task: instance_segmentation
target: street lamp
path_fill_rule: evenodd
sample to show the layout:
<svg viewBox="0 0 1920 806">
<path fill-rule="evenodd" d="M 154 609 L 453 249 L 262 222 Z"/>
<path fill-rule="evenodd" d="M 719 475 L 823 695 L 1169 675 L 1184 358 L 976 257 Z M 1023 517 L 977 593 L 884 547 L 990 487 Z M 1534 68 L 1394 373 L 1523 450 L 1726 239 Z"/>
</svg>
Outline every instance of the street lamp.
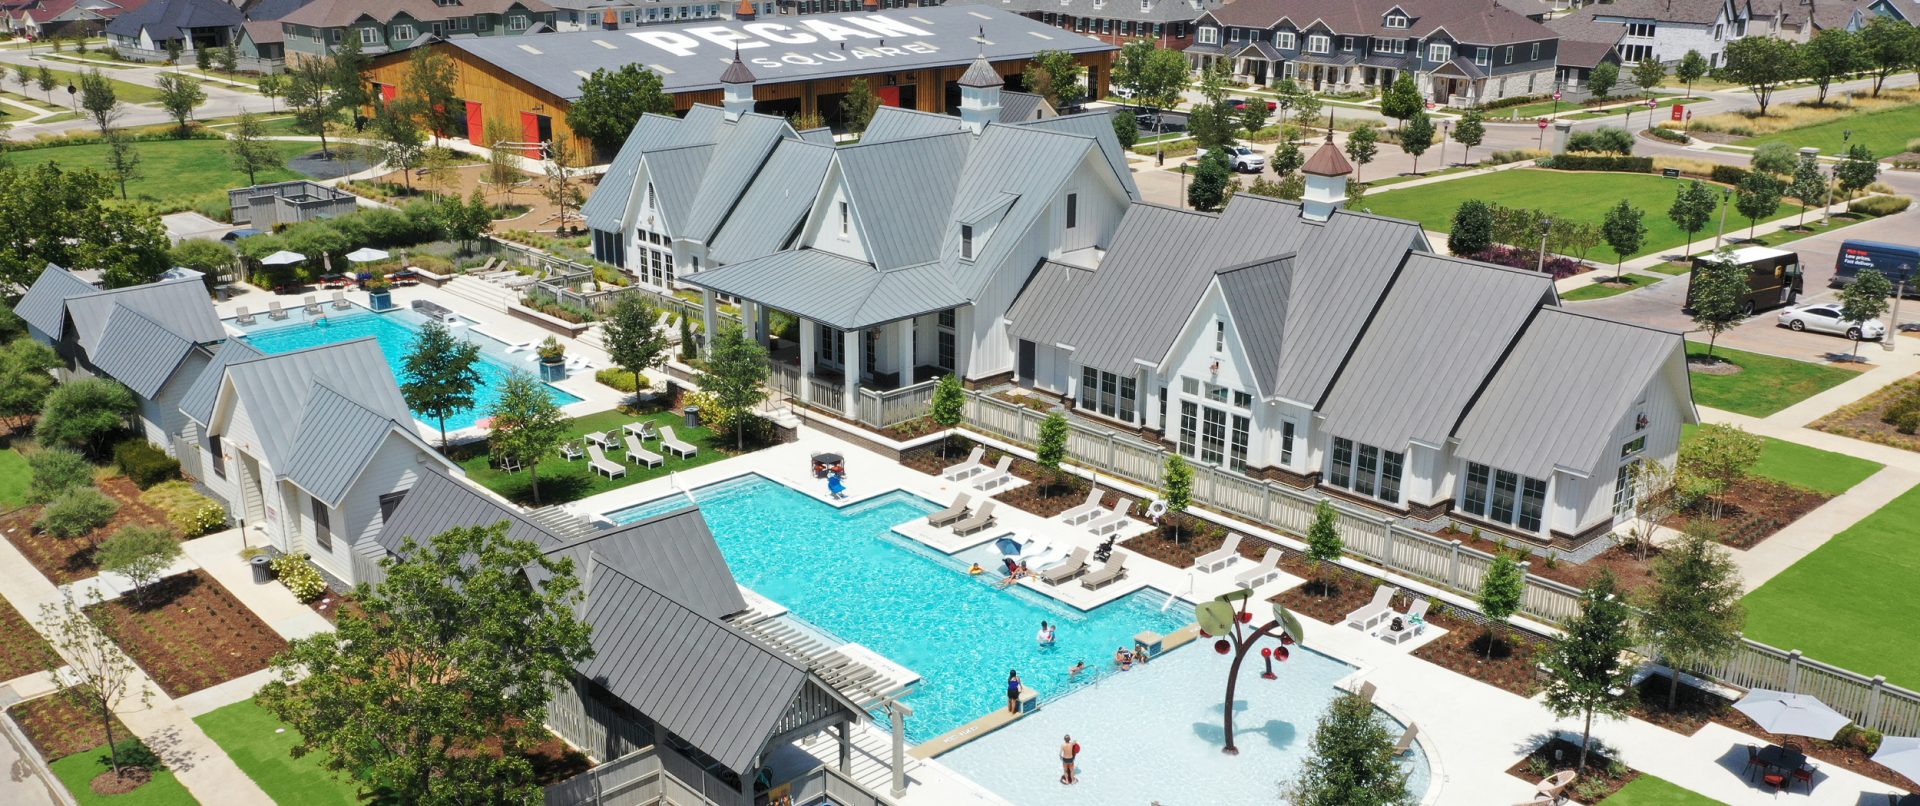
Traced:
<svg viewBox="0 0 1920 806">
<path fill-rule="evenodd" d="M 1448 136 L 1450 129 L 1451 121 L 1442 121 L 1442 148 L 1441 157 L 1443 170 L 1447 167 L 1446 156 L 1446 152 Z"/>
<path fill-rule="evenodd" d="M 1545 218 L 1540 221 L 1541 235 L 1541 243 L 1537 261 L 1536 271 L 1544 274 L 1544 260 L 1547 250 L 1547 244 L 1552 224 L 1552 218 Z"/>
<path fill-rule="evenodd" d="M 1719 228 L 1716 237 L 1715 251 L 1716 253 L 1720 250 L 1724 229 L 1727 207 L 1729 206 L 1731 197 L 1733 194 L 1733 188 L 1723 188 L 1723 202 L 1721 206 Z"/>
<path fill-rule="evenodd" d="M 1830 168 L 1826 202 L 1823 208 L 1822 221 L 1822 227 L 1827 226 L 1830 222 L 1834 186 L 1837 182 L 1837 168 L 1839 163 L 1837 160 Z M 1845 159 L 1847 153 L 1847 141 L 1850 140 L 1851 130 L 1843 130 L 1843 145 L 1839 159 Z"/>
<path fill-rule="evenodd" d="M 66 88 L 70 98 L 70 105 L 76 114 L 78 110 L 77 103 L 77 88 L 71 81 Z"/>
</svg>

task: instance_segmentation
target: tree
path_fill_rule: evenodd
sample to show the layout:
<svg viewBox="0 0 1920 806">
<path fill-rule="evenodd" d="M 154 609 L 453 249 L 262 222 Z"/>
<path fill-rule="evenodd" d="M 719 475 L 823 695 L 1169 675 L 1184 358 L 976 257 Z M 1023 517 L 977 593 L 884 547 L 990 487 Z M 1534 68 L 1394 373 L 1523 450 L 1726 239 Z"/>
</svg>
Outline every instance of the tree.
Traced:
<svg viewBox="0 0 1920 806">
<path fill-rule="evenodd" d="M 744 429 L 750 410 L 764 400 L 766 393 L 764 383 L 770 372 L 766 350 L 755 340 L 747 337 L 737 324 L 722 325 L 710 342 L 706 368 L 698 377 L 701 390 L 713 395 L 722 408 L 733 413 L 731 425 L 736 437 L 736 449 L 744 448 Z"/>
<path fill-rule="evenodd" d="M 1689 49 L 1676 64 L 1674 68 L 1674 77 L 1687 85 L 1687 98 L 1692 99 L 1692 91 L 1694 83 L 1707 74 L 1710 68 L 1710 63 L 1699 51 Z"/>
<path fill-rule="evenodd" d="M 93 467 L 80 453 L 61 448 L 47 448 L 28 455 L 27 459 L 31 475 L 26 500 L 31 503 L 47 503 L 57 499 L 71 490 L 91 485 L 93 475 Z"/>
<path fill-rule="evenodd" d="M 636 63 L 630 63 L 613 70 L 598 68 L 580 83 L 580 94 L 567 111 L 567 125 L 577 134 L 588 139 L 600 153 L 615 153 L 644 114 L 672 115 L 673 98 L 664 91 L 661 76 Z"/>
<path fill-rule="evenodd" d="M 332 74 L 325 58 L 299 59 L 288 66 L 285 95 L 296 130 L 320 137 L 322 157 L 330 158 L 327 142 L 327 125 L 335 119 L 339 110 L 332 100 L 331 92 Z"/>
<path fill-rule="evenodd" d="M 1711 664 L 1727 656 L 1741 645 L 1740 631 L 1744 624 L 1742 575 L 1730 554 L 1718 544 L 1718 536 L 1711 526 L 1697 521 L 1688 525 L 1679 539 L 1666 543 L 1653 566 L 1654 583 L 1642 599 L 1641 635 L 1643 644 L 1652 649 L 1671 670 L 1667 707 L 1670 711 L 1676 707 L 1680 670 L 1695 664 Z"/>
<path fill-rule="evenodd" d="M 1471 256 L 1485 251 L 1493 245 L 1493 213 L 1488 203 L 1478 199 L 1468 199 L 1460 204 L 1454 214 L 1448 240 L 1448 253 L 1458 256 Z"/>
<path fill-rule="evenodd" d="M 1452 133 L 1452 139 L 1463 146 L 1462 164 L 1471 165 L 1470 152 L 1471 148 L 1480 145 L 1485 136 L 1484 113 L 1477 107 L 1468 109 L 1456 124 Z"/>
<path fill-rule="evenodd" d="M 1256 176 L 1247 187 L 1236 192 L 1236 196 L 1242 194 L 1297 201 L 1304 195 L 1305 180 L 1303 175 L 1296 173 L 1287 173 L 1277 181 L 1263 176 Z"/>
<path fill-rule="evenodd" d="M 1856 322 L 1862 325 L 1885 315 L 1888 309 L 1888 298 L 1894 291 L 1892 285 L 1878 270 L 1871 268 L 1862 268 L 1853 281 L 1840 290 L 1839 295 L 1841 303 L 1840 318 L 1844 321 Z M 1860 338 L 1853 340 L 1853 357 L 1857 359 Z M 1891 334 L 1884 338 L 1893 338 Z"/>
<path fill-rule="evenodd" d="M 459 242 L 461 254 L 469 253 L 472 242 L 477 239 L 491 227 L 493 216 L 492 208 L 488 204 L 481 188 L 476 187 L 464 203 L 457 194 L 450 194 L 435 202 L 436 218 L 447 238 Z"/>
<path fill-rule="evenodd" d="M 152 692 L 144 684 L 139 669 L 111 637 L 113 616 L 109 609 L 95 607 L 97 615 L 89 614 L 86 609 L 104 602 L 98 587 L 88 588 L 88 604 L 83 606 L 75 601 L 71 589 L 64 589 L 60 604 L 44 603 L 40 605 L 40 629 L 67 664 L 63 674 L 52 675 L 59 693 L 71 704 L 89 716 L 100 720 L 105 733 L 109 766 L 117 776 L 124 774 L 115 735 L 116 714 L 123 705 L 136 701 L 142 709 L 151 703 Z"/>
<path fill-rule="evenodd" d="M 457 96 L 455 86 L 457 70 L 451 58 L 435 48 L 416 48 L 410 57 L 408 69 L 401 83 L 400 93 L 409 101 L 408 108 L 415 113 L 426 129 L 433 134 L 435 145 L 448 132 L 464 113 L 463 105 Z"/>
<path fill-rule="evenodd" d="M 1680 499 L 1675 490 L 1673 470 L 1663 462 L 1643 459 L 1634 463 L 1633 478 L 1634 508 L 1638 519 L 1646 530 L 1642 533 L 1637 526 L 1634 532 L 1634 541 L 1639 552 L 1640 559 L 1644 560 L 1655 528 L 1675 512 L 1680 504 Z"/>
<path fill-rule="evenodd" d="M 442 805 L 471 802 L 537 802 L 542 792 L 524 750 L 546 739 L 546 704 L 591 653 L 589 628 L 575 613 L 582 592 L 571 560 L 543 554 L 534 543 L 508 538 L 504 524 L 451 529 L 419 545 L 409 538 L 398 560 L 383 560 L 387 578 L 355 592 L 364 614 L 343 609 L 334 630 L 295 640 L 274 661 L 275 678 L 259 691 L 258 702 L 297 733 L 296 755 L 316 753 L 332 771 L 352 777 L 376 801 Z"/>
<path fill-rule="evenodd" d="M 236 46 L 231 42 L 215 54 L 215 65 L 218 70 L 231 76 L 237 69 L 239 58 Z"/>
<path fill-rule="evenodd" d="M 1755 229 L 1760 218 L 1768 217 L 1775 213 L 1781 203 L 1783 188 L 1782 184 L 1770 174 L 1760 171 L 1752 171 L 1745 175 L 1735 187 L 1735 207 L 1742 215 L 1750 219 L 1750 239 L 1754 237 Z"/>
<path fill-rule="evenodd" d="M 1640 89 L 1643 96 L 1650 99 L 1653 97 L 1653 91 L 1665 77 L 1666 73 L 1665 66 L 1657 59 L 1649 57 L 1641 59 L 1633 68 L 1631 74 L 1635 83 Z"/>
<path fill-rule="evenodd" d="M 270 73 L 259 77 L 257 85 L 257 90 L 261 95 L 270 99 L 270 112 L 277 112 L 277 100 L 284 95 L 286 88 L 286 75 L 279 73 Z"/>
<path fill-rule="evenodd" d="M 194 111 L 208 99 L 198 81 L 183 74 L 171 72 L 160 72 L 155 75 L 156 83 L 160 95 L 159 104 L 176 123 L 176 136 L 184 139 L 190 132 Z"/>
<path fill-rule="evenodd" d="M 1346 153 L 1355 166 L 1354 184 L 1359 184 L 1361 169 L 1373 160 L 1377 152 L 1377 134 L 1373 128 L 1364 125 L 1350 134 L 1345 147 Z"/>
<path fill-rule="evenodd" d="M 1920 30 L 1906 21 L 1875 15 L 1858 35 L 1864 66 L 1874 77 L 1872 96 L 1879 97 L 1886 78 L 1914 63 L 1920 52 Z"/>
<path fill-rule="evenodd" d="M 1849 196 L 1864 190 L 1876 180 L 1879 170 L 1879 165 L 1872 152 L 1865 144 L 1854 144 L 1849 149 L 1847 154 L 1834 167 L 1834 175 L 1839 188 Z"/>
<path fill-rule="evenodd" d="M 1187 199 L 1190 206 L 1197 210 L 1210 211 L 1222 206 L 1226 198 L 1226 188 L 1232 177 L 1225 150 L 1216 147 L 1201 159 L 1187 188 Z"/>
<path fill-rule="evenodd" d="M 1518 564 L 1504 551 L 1496 551 L 1483 576 L 1481 587 L 1477 596 L 1477 603 L 1481 612 L 1490 620 L 1481 640 L 1485 642 L 1484 657 L 1490 657 L 1498 640 L 1494 632 L 1494 625 L 1503 623 L 1518 611 L 1525 589 L 1524 574 Z"/>
<path fill-rule="evenodd" d="M 35 74 L 32 66 L 25 64 L 17 64 L 14 69 L 14 77 L 16 82 L 19 86 L 23 95 L 30 89 L 35 77 Z"/>
<path fill-rule="evenodd" d="M 82 378 L 57 386 L 47 398 L 34 431 L 35 438 L 44 445 L 57 445 L 97 456 L 105 438 L 121 430 L 140 405 L 131 391 L 117 381 L 100 378 Z"/>
<path fill-rule="evenodd" d="M 36 78 L 36 86 L 42 91 L 48 102 L 52 103 L 51 91 L 59 85 L 54 73 L 47 66 L 42 66 L 37 69 Z"/>
<path fill-rule="evenodd" d="M 1797 148 L 1788 143 L 1775 142 L 1763 144 L 1755 149 L 1750 160 L 1751 170 L 1782 176 L 1791 174 L 1799 160 Z"/>
<path fill-rule="evenodd" d="M 124 111 L 110 80 L 104 77 L 99 69 L 95 68 L 81 74 L 78 82 L 80 105 L 93 119 L 103 136 L 107 136 L 114 124 Z"/>
<path fill-rule="evenodd" d="M 1755 98 L 1761 116 L 1765 116 L 1773 94 L 1782 84 L 1800 77 L 1804 72 L 1800 46 L 1789 40 L 1766 36 L 1736 38 L 1725 46 L 1723 63 L 1718 73 L 1731 82 L 1745 85 Z"/>
<path fill-rule="evenodd" d="M 105 136 L 108 147 L 106 165 L 109 173 L 117 182 L 122 200 L 126 201 L 128 197 L 126 186 L 127 181 L 140 177 L 138 168 L 141 156 L 132 139 L 124 130 L 115 128 L 106 132 Z"/>
<path fill-rule="evenodd" d="M 1682 254 L 1690 254 L 1694 234 L 1701 230 L 1710 218 L 1718 203 L 1714 191 L 1697 179 L 1681 187 L 1668 211 L 1669 219 L 1688 235 L 1687 244 Z"/>
<path fill-rule="evenodd" d="M 1122 110 L 1109 115 L 1110 123 L 1115 136 L 1122 149 L 1131 149 L 1138 139 L 1139 129 L 1137 117 Z"/>
<path fill-rule="evenodd" d="M 539 462 L 553 453 L 567 437 L 568 420 L 549 395 L 547 387 L 530 373 L 517 369 L 507 376 L 491 409 L 490 453 L 497 457 L 510 457 L 525 466 L 529 473 L 529 487 L 535 506 L 540 503 L 537 470 Z"/>
<path fill-rule="evenodd" d="M 1382 94 L 1380 105 L 1381 114 L 1399 120 L 1403 125 L 1416 114 L 1424 111 L 1424 101 L 1411 72 L 1402 70 L 1394 81 Z"/>
<path fill-rule="evenodd" d="M 171 38 L 166 40 L 164 47 L 166 55 L 166 63 L 170 65 L 177 65 L 184 50 L 181 38 Z M 57 37 L 54 42 L 54 48 L 56 52 L 60 49 Z"/>
<path fill-rule="evenodd" d="M 1691 492 L 1707 496 L 1711 502 L 1711 517 L 1716 520 L 1722 516 L 1724 496 L 1747 476 L 1760 457 L 1764 444 L 1761 438 L 1733 425 L 1719 424 L 1703 424 L 1679 447 L 1678 472 Z"/>
<path fill-rule="evenodd" d="M 1217 59 L 1199 71 L 1197 87 L 1207 106 L 1218 107 L 1226 103 L 1226 95 L 1233 82 L 1233 74 L 1230 60 Z"/>
<path fill-rule="evenodd" d="M 958 427 L 964 420 L 964 409 L 966 397 L 962 383 L 956 375 L 950 373 L 940 378 L 936 384 L 929 407 L 929 416 L 936 425 L 948 430 Z M 949 439 L 942 440 L 942 454 L 945 459 Z"/>
<path fill-rule="evenodd" d="M 191 269 L 216 278 L 232 269 L 234 255 L 233 250 L 222 242 L 203 238 L 189 238 L 174 246 L 168 253 L 168 263 Z"/>
<path fill-rule="evenodd" d="M 1330 500 L 1323 499 L 1316 504 L 1312 521 L 1307 532 L 1307 556 L 1317 576 L 1322 564 L 1338 562 L 1344 550 L 1344 543 L 1337 530 L 1337 513 Z M 1331 586 L 1322 578 L 1318 582 L 1323 595 L 1331 595 Z"/>
<path fill-rule="evenodd" d="M 1070 426 L 1064 414 L 1058 411 L 1052 411 L 1042 420 L 1038 428 L 1038 439 L 1035 451 L 1036 463 L 1048 473 L 1048 483 L 1043 489 L 1043 493 L 1058 488 L 1066 475 L 1061 465 L 1067 457 L 1067 445 L 1070 432 Z"/>
<path fill-rule="evenodd" d="M 1245 131 L 1250 138 L 1260 129 L 1264 127 L 1271 114 L 1266 102 L 1259 98 L 1251 98 L 1241 105 L 1236 114 L 1238 128 Z"/>
<path fill-rule="evenodd" d="M 1188 82 L 1191 66 L 1181 51 L 1163 48 L 1148 39 L 1135 39 L 1123 46 L 1113 68 L 1112 79 L 1114 83 L 1131 91 L 1136 102 L 1158 111 L 1176 106 Z"/>
<path fill-rule="evenodd" d="M 643 386 L 642 372 L 664 366 L 670 345 L 665 331 L 659 326 L 662 316 L 661 311 L 639 292 L 614 295 L 613 301 L 601 315 L 602 326 L 601 339 L 609 357 L 614 364 L 632 373 L 636 390 Z"/>
<path fill-rule="evenodd" d="M 1225 104 L 1200 103 L 1195 105 L 1188 114 L 1187 128 L 1190 136 L 1198 147 L 1211 151 L 1227 146 L 1233 142 L 1235 135 L 1235 117 Z"/>
<path fill-rule="evenodd" d="M 856 134 L 863 133 L 880 105 L 880 99 L 872 90 L 865 78 L 855 78 L 850 82 L 848 90 L 843 96 L 840 102 L 840 111 L 843 124 L 847 131 Z"/>
<path fill-rule="evenodd" d="M 1604 238 L 1602 227 L 1587 222 L 1575 220 L 1562 220 L 1554 223 L 1550 231 L 1549 244 L 1549 251 L 1572 256 L 1584 264 L 1589 252 L 1603 242 Z"/>
<path fill-rule="evenodd" d="M 1269 162 L 1275 173 L 1283 177 L 1300 170 L 1304 163 L 1305 157 L 1298 145 L 1289 140 L 1283 140 L 1275 148 Z"/>
<path fill-rule="evenodd" d="M 80 245 L 78 253 L 84 262 L 100 271 L 104 284 L 109 288 L 120 288 L 154 282 L 169 269 L 169 240 L 164 226 L 152 210 L 143 206 L 103 217 L 101 228 Z"/>
<path fill-rule="evenodd" d="M 68 539 L 88 535 L 108 524 L 118 511 L 119 505 L 91 485 L 72 488 L 58 496 L 43 507 L 39 516 L 34 522 L 34 528 L 55 538 Z"/>
<path fill-rule="evenodd" d="M 1815 81 L 1819 89 L 1817 103 L 1825 104 L 1830 84 L 1833 80 L 1866 68 L 1868 64 L 1859 36 L 1843 27 L 1823 28 L 1800 48 L 1803 65 L 1807 76 Z"/>
<path fill-rule="evenodd" d="M 576 212 L 585 203 L 586 195 L 577 182 L 576 173 L 579 167 L 572 147 L 565 138 L 555 140 L 548 144 L 544 175 L 545 181 L 541 189 L 541 196 L 555 208 L 557 217 L 556 230 L 563 233 L 568 230 L 570 219 L 577 217 Z"/>
<path fill-rule="evenodd" d="M 1343 693 L 1333 699 L 1319 720 L 1311 741 L 1311 751 L 1297 778 L 1288 785 L 1287 800 L 1296 806 L 1411 806 L 1417 801 L 1406 785 L 1410 770 L 1397 761 L 1392 733 L 1375 715 L 1372 703 L 1357 693 Z"/>
<path fill-rule="evenodd" d="M 1023 73 L 1024 86 L 1028 92 L 1042 95 L 1053 108 L 1064 111 L 1075 105 L 1084 97 L 1085 91 L 1083 84 L 1085 71 L 1072 54 L 1059 50 L 1044 50 L 1035 54 L 1029 61 Z"/>
<path fill-rule="evenodd" d="M 447 443 L 445 420 L 450 413 L 474 406 L 474 391 L 483 380 L 476 367 L 479 357 L 479 345 L 457 338 L 441 323 L 429 320 L 416 334 L 404 359 L 401 388 L 406 403 L 410 409 L 433 417 L 437 420 L 443 449 Z"/>
<path fill-rule="evenodd" d="M 1621 281 L 1622 263 L 1627 255 L 1634 254 L 1641 246 L 1647 233 L 1647 228 L 1643 221 L 1643 211 L 1633 207 L 1627 199 L 1623 199 L 1608 211 L 1601 228 L 1601 234 L 1605 241 L 1616 253 L 1616 273 L 1615 282 Z"/>
<path fill-rule="evenodd" d="M 195 68 L 203 73 L 210 71 L 213 63 L 213 53 L 211 49 L 204 47 L 196 47 L 194 50 Z"/>
<path fill-rule="evenodd" d="M 1619 66 L 1610 62 L 1600 62 L 1590 73 L 1588 81 L 1588 88 L 1594 99 L 1605 99 L 1613 88 L 1617 85 L 1619 78 Z"/>
<path fill-rule="evenodd" d="M 1750 289 L 1747 269 L 1735 263 L 1729 251 L 1723 249 L 1712 258 L 1701 263 L 1694 268 L 1688 296 L 1692 322 L 1709 335 L 1709 347 L 1705 360 L 1712 362 L 1715 343 L 1718 335 L 1739 323 L 1746 314 L 1744 298 Z"/>
<path fill-rule="evenodd" d="M 15 419 L 37 414 L 56 385 L 51 371 L 63 365 L 58 355 L 48 346 L 29 338 L 17 337 L 0 348 L 0 418 Z"/>
<path fill-rule="evenodd" d="M 694 332 L 690 317 L 682 315 L 679 321 L 680 351 L 682 359 L 691 361 L 699 356 L 699 347 L 698 340 L 694 338 Z"/>
<path fill-rule="evenodd" d="M 376 103 L 370 132 L 378 141 L 382 160 L 402 173 L 404 185 L 411 191 L 413 171 L 420 165 L 425 155 L 425 138 L 415 123 L 405 101 Z"/>
<path fill-rule="evenodd" d="M 367 71 L 371 68 L 371 58 L 363 52 L 363 44 L 358 37 L 349 36 L 339 44 L 334 46 L 332 56 L 327 62 L 329 96 L 335 108 L 357 116 L 360 109 L 374 105 L 378 99 L 366 78 Z M 453 113 L 456 118 L 462 113 L 457 111 Z"/>
<path fill-rule="evenodd" d="M 1422 111 L 1412 116 L 1403 127 L 1400 146 L 1403 151 L 1413 157 L 1413 174 L 1418 175 L 1418 158 L 1432 146 L 1435 130 L 1430 118 Z"/>
<path fill-rule="evenodd" d="M 1164 463 L 1161 495 L 1167 506 L 1169 516 L 1184 513 L 1191 503 L 1194 473 L 1191 466 L 1183 457 L 1176 453 L 1170 453 Z M 1176 544 L 1180 539 L 1180 520 L 1171 518 L 1174 530 Z"/>
<path fill-rule="evenodd" d="M 166 569 L 183 555 L 181 544 L 164 529 L 144 526 L 128 526 L 119 530 L 101 544 L 94 558 L 102 571 L 121 574 L 129 579 L 140 598 L 144 598 L 151 593 L 151 585 L 158 580 Z"/>
<path fill-rule="evenodd" d="M 1796 227 L 1804 227 L 1804 218 L 1809 207 L 1815 205 L 1823 206 L 1829 186 L 1827 179 L 1821 172 L 1815 159 L 1802 159 L 1795 165 L 1786 193 L 1800 200 L 1800 211 Z"/>
<path fill-rule="evenodd" d="M 1553 643 L 1541 662 L 1548 671 L 1543 702 L 1556 717 L 1582 716 L 1584 720 L 1580 755 L 1576 769 L 1584 771 L 1589 753 L 1592 723 L 1595 716 L 1617 717 L 1624 714 L 1630 700 L 1636 665 L 1624 659 L 1635 644 L 1632 628 L 1632 613 L 1611 572 L 1602 570 L 1595 582 L 1582 593 L 1579 612 L 1563 626 L 1563 638 Z"/>
<path fill-rule="evenodd" d="M 501 193 L 511 193 L 513 187 L 522 180 L 523 174 L 519 165 L 519 155 L 516 149 L 499 147 L 501 143 L 512 142 L 517 135 L 505 119 L 493 118 L 485 122 L 484 131 L 489 154 L 484 172 L 485 182 Z"/>
<path fill-rule="evenodd" d="M 229 135 L 226 145 L 229 161 L 232 167 L 247 174 L 249 187 L 257 184 L 257 172 L 284 166 L 284 158 L 273 142 L 265 139 L 265 130 L 257 116 L 249 112 L 243 112 Z"/>
</svg>

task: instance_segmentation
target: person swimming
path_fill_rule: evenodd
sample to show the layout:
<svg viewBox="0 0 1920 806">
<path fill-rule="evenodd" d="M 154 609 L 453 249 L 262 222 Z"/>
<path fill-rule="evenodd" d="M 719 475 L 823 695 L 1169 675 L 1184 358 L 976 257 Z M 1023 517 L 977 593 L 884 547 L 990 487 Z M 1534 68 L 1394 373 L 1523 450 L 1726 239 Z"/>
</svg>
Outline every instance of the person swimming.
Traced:
<svg viewBox="0 0 1920 806">
<path fill-rule="evenodd" d="M 1085 661 L 1081 660 L 1076 663 L 1069 671 L 1070 680 L 1076 678 L 1081 674 L 1085 672 L 1087 667 Z"/>
<path fill-rule="evenodd" d="M 983 574 L 986 570 L 977 562 L 972 564 L 968 570 L 968 574 L 976 576 Z"/>
<path fill-rule="evenodd" d="M 1133 660 L 1133 656 L 1125 647 L 1117 648 L 1113 661 L 1115 665 L 1122 671 L 1130 670 Z"/>
</svg>

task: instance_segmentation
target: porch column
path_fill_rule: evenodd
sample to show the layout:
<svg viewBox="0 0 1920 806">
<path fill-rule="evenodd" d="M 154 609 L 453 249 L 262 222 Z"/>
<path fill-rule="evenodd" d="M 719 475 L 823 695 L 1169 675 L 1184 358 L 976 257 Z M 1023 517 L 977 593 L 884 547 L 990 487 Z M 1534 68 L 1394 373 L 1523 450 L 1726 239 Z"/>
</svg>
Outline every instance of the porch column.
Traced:
<svg viewBox="0 0 1920 806">
<path fill-rule="evenodd" d="M 843 721 L 836 725 L 836 729 L 838 741 L 838 762 L 840 771 L 844 774 L 850 774 L 851 741 L 850 743 L 849 722 Z"/>
<path fill-rule="evenodd" d="M 772 337 L 770 327 L 771 323 L 769 307 L 755 302 L 754 309 L 757 336 L 761 345 L 770 349 Z"/>
<path fill-rule="evenodd" d="M 702 341 L 703 353 L 711 348 L 715 332 L 717 317 L 717 308 L 715 295 L 712 290 L 702 288 L 702 306 L 703 322 Z"/>
<path fill-rule="evenodd" d="M 895 337 L 893 349 L 898 376 L 896 388 L 902 388 L 914 384 L 915 357 L 913 349 L 915 320 L 910 318 L 896 322 L 893 329 Z"/>
<path fill-rule="evenodd" d="M 803 403 L 812 403 L 812 379 L 815 373 L 817 325 L 812 321 L 801 317 L 798 322 L 801 364 L 801 380 L 799 384 L 799 396 Z"/>
<path fill-rule="evenodd" d="M 859 389 L 860 375 L 865 366 L 864 351 L 864 331 L 859 329 L 849 329 L 842 332 L 844 361 L 843 366 L 844 395 L 843 400 L 843 413 L 846 417 L 857 419 L 858 415 Z"/>
<path fill-rule="evenodd" d="M 750 338 L 758 338 L 757 328 L 758 318 L 755 314 L 756 304 L 749 300 L 741 299 L 739 303 L 739 308 L 742 324 L 743 334 Z"/>
</svg>

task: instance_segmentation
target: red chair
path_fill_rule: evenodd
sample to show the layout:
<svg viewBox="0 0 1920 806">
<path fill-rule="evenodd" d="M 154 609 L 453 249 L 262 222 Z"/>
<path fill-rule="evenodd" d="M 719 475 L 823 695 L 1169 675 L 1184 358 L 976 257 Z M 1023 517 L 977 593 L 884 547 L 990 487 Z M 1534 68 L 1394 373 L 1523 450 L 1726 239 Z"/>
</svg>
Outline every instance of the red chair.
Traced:
<svg viewBox="0 0 1920 806">
<path fill-rule="evenodd" d="M 1778 773 L 1769 772 L 1762 777 L 1763 782 L 1768 785 L 1777 789 L 1785 787 L 1787 780 L 1786 776 Z"/>
<path fill-rule="evenodd" d="M 1792 776 L 1792 780 L 1799 782 L 1803 782 L 1807 785 L 1807 789 L 1810 794 L 1812 788 L 1813 776 L 1815 769 L 1810 765 L 1799 768 L 1793 771 Z"/>
<path fill-rule="evenodd" d="M 1746 745 L 1747 755 L 1745 771 L 1751 781 L 1752 779 L 1752 771 L 1755 767 L 1759 767 L 1763 766 L 1759 759 L 1760 747 L 1753 745 Z"/>
</svg>

